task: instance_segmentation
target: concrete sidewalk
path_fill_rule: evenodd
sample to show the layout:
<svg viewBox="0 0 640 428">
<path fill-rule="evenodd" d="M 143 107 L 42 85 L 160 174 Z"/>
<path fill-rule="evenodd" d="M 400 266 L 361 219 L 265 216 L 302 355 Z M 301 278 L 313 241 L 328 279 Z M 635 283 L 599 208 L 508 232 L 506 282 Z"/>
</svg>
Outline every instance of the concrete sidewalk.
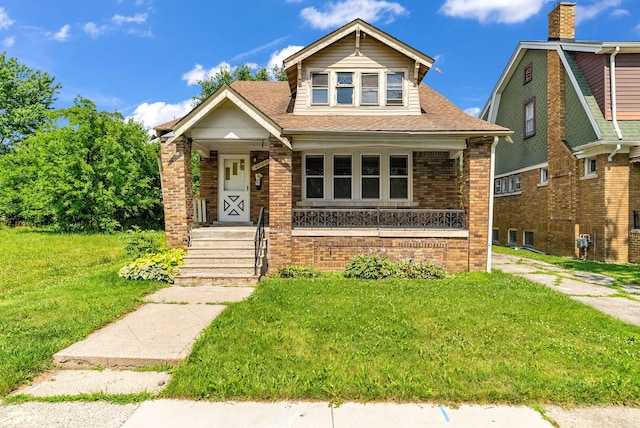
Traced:
<svg viewBox="0 0 640 428">
<path fill-rule="evenodd" d="M 612 286 L 613 282 L 612 278 L 602 275 L 584 272 L 573 272 L 554 265 L 527 258 L 524 250 L 522 256 L 516 256 L 492 253 L 492 268 L 501 270 L 506 273 L 515 274 L 544 285 L 554 290 L 568 295 L 573 299 L 591 306 L 600 311 L 616 318 L 626 323 L 632 324 L 640 327 L 640 286 L 622 286 L 622 293 Z"/>
</svg>

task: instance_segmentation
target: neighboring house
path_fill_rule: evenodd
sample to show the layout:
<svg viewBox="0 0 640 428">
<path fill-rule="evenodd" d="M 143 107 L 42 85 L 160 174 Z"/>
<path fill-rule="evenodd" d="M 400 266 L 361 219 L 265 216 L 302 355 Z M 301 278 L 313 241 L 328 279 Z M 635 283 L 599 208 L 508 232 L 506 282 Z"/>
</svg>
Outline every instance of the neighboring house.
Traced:
<svg viewBox="0 0 640 428">
<path fill-rule="evenodd" d="M 547 253 L 616 262 L 640 262 L 640 225 L 637 213 L 640 209 L 640 42 L 581 42 L 575 40 L 575 3 L 559 2 L 549 15 L 548 41 L 521 42 L 506 67 L 481 116 L 489 121 L 514 130 L 513 143 L 499 142 L 496 151 L 493 242 L 502 245 L 530 247 Z M 587 241 L 589 248 L 579 249 L 577 243 L 580 237 Z"/>
<path fill-rule="evenodd" d="M 432 66 L 433 59 L 363 21 L 354 20 L 283 61 L 288 82 L 239 81 L 224 86 L 183 118 L 156 128 L 161 139 L 162 175 L 167 243 L 172 247 L 187 247 L 194 217 L 191 181 L 191 152 L 200 154 L 200 195 L 206 202 L 204 226 L 255 224 L 263 207 L 268 225 L 269 271 L 291 264 L 312 265 L 327 270 L 341 269 L 348 260 L 359 254 L 385 254 L 390 257 L 432 261 L 451 271 L 486 270 L 490 261 L 490 202 L 492 149 L 499 139 L 512 133 L 507 129 L 467 115 L 421 81 Z"/>
</svg>

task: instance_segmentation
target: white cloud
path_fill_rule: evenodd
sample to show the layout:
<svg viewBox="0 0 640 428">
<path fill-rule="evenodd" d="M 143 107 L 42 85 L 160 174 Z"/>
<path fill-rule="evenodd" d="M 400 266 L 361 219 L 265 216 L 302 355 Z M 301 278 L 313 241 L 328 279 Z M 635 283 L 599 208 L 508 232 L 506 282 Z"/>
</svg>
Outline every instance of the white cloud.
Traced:
<svg viewBox="0 0 640 428">
<path fill-rule="evenodd" d="M 301 17 L 309 23 L 313 28 L 322 29 L 326 29 L 341 26 L 357 18 L 373 23 L 383 19 L 387 22 L 392 22 L 397 16 L 406 15 L 409 13 L 400 3 L 381 0 L 345 0 L 336 2 L 330 2 L 326 4 L 324 11 L 320 11 L 313 7 L 304 8 L 301 12 Z"/>
<path fill-rule="evenodd" d="M 48 36 L 52 39 L 58 41 L 63 42 L 68 40 L 70 36 L 70 30 L 71 28 L 69 24 L 65 24 L 58 32 L 54 33 L 47 33 Z"/>
<path fill-rule="evenodd" d="M 285 0 L 286 3 L 300 3 L 304 0 Z"/>
<path fill-rule="evenodd" d="M 274 47 L 283 42 L 287 37 L 281 37 L 257 47 L 253 49 L 239 54 L 234 56 L 230 61 L 237 61 L 243 58 L 248 57 Z"/>
<path fill-rule="evenodd" d="M 137 13 L 136 15 L 132 16 L 114 15 L 111 21 L 118 25 L 128 23 L 132 23 L 141 24 L 147 21 L 148 15 L 147 13 Z"/>
<path fill-rule="evenodd" d="M 14 46 L 15 42 L 15 36 L 9 36 L 3 40 L 2 44 L 4 48 L 9 48 Z"/>
<path fill-rule="evenodd" d="M 477 107 L 473 107 L 462 110 L 467 114 L 476 117 L 480 114 L 481 110 L 481 108 Z"/>
<path fill-rule="evenodd" d="M 274 67 L 282 67 L 283 63 L 283 60 L 305 47 L 303 46 L 290 45 L 281 50 L 273 52 L 268 62 L 267 69 L 269 71 L 273 70 Z"/>
<path fill-rule="evenodd" d="M 186 100 L 175 104 L 168 104 L 163 102 L 147 103 L 143 103 L 137 106 L 131 116 L 135 121 L 143 123 L 145 127 L 151 128 L 167 122 L 185 116 L 192 108 L 192 100 Z"/>
<path fill-rule="evenodd" d="M 93 38 L 96 38 L 102 34 L 106 31 L 106 26 L 100 26 L 100 27 L 93 22 L 87 22 L 83 27 L 84 32 L 88 35 Z"/>
<path fill-rule="evenodd" d="M 580 24 L 582 22 L 596 18 L 599 15 L 609 9 L 618 7 L 622 0 L 601 0 L 597 1 L 589 6 L 576 6 L 576 24 Z"/>
<path fill-rule="evenodd" d="M 630 13 L 628 10 L 624 9 L 615 9 L 611 12 L 611 16 L 613 17 L 617 17 L 630 15 Z"/>
<path fill-rule="evenodd" d="M 182 75 L 182 80 L 186 80 L 188 86 L 196 85 L 199 81 L 204 80 L 208 78 L 213 76 L 220 71 L 221 68 L 231 69 L 231 65 L 226 62 L 222 62 L 214 67 L 206 71 L 201 64 L 196 64 L 194 68 L 188 72 Z"/>
<path fill-rule="evenodd" d="M 525 21 L 540 11 L 546 2 L 547 3 L 551 0 L 493 0 L 489 1 L 485 0 L 446 0 L 440 11 L 447 16 L 477 20 L 481 22 L 516 23 Z"/>
<path fill-rule="evenodd" d="M 6 11 L 3 7 L 0 7 L 0 29 L 8 29 L 15 21 L 11 19 Z"/>
</svg>

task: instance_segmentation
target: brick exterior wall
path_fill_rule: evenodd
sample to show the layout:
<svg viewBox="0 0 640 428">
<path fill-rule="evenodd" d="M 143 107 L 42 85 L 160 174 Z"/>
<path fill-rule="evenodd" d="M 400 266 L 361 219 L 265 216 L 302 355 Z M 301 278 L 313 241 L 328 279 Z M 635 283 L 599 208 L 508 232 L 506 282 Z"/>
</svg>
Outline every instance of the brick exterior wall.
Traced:
<svg viewBox="0 0 640 428">
<path fill-rule="evenodd" d="M 256 171 L 251 170 L 250 197 L 250 222 L 257 223 L 261 207 L 265 207 L 265 223 L 268 224 L 269 214 L 269 184 L 270 180 L 269 175 L 269 165 L 268 165 Z M 252 151 L 250 154 L 250 159 L 251 165 L 261 162 L 269 158 L 269 151 Z M 263 174 L 261 190 L 257 190 L 255 183 L 255 173 L 259 173 Z"/>
<path fill-rule="evenodd" d="M 392 261 L 407 259 L 417 261 L 428 261 L 444 267 L 449 272 L 459 272 L 468 270 L 468 241 L 464 238 L 388 238 L 347 236 L 341 237 L 304 237 L 294 236 L 292 240 L 292 264 L 307 266 L 313 265 L 323 270 L 332 271 L 343 270 L 346 263 L 354 257 L 361 254 L 372 254 L 388 256 Z"/>
<path fill-rule="evenodd" d="M 576 7 L 575 3 L 563 2 L 559 2 L 553 10 L 548 14 L 548 28 L 549 40 L 566 39 L 575 39 L 575 13 Z"/>
<path fill-rule="evenodd" d="M 633 230 L 630 232 L 629 245 L 629 262 L 631 263 L 640 264 L 640 230 Z"/>
<path fill-rule="evenodd" d="M 302 173 L 303 169 L 302 160 L 303 156 L 301 152 L 293 152 L 293 174 L 292 195 L 294 207 L 298 202 L 302 201 Z"/>
<path fill-rule="evenodd" d="M 467 214 L 467 228 L 469 232 L 468 255 L 468 271 L 485 271 L 487 267 L 489 212 L 489 186 L 494 184 L 490 182 L 491 156 L 491 141 L 482 143 L 468 142 L 468 147 L 464 152 L 464 204 Z"/>
<path fill-rule="evenodd" d="M 217 192 L 219 171 L 218 170 L 218 156 L 217 151 L 210 151 L 210 158 L 200 158 L 200 196 L 206 199 L 207 213 L 207 223 L 212 223 L 216 221 L 218 217 L 217 208 L 218 196 Z"/>
<path fill-rule="evenodd" d="M 281 267 L 290 265 L 292 260 L 292 189 L 293 165 L 292 158 L 293 152 L 278 141 L 270 141 L 269 188 L 269 272 L 275 272 Z"/>
<path fill-rule="evenodd" d="M 413 152 L 413 200 L 419 202 L 419 208 L 428 209 L 460 209 L 461 201 L 457 168 L 457 160 L 449 158 L 449 152 Z"/>
<path fill-rule="evenodd" d="M 192 181 L 191 164 L 191 144 L 182 138 L 173 141 L 169 140 L 161 144 L 162 177 L 165 226 L 167 245 L 172 248 L 187 248 L 189 229 L 194 225 L 193 212 Z"/>
</svg>

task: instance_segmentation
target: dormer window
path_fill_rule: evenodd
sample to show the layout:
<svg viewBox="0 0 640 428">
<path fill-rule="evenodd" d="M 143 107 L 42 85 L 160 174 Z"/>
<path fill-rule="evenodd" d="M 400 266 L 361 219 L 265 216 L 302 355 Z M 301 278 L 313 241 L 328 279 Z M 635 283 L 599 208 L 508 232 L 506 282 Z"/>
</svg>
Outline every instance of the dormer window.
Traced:
<svg viewBox="0 0 640 428">
<path fill-rule="evenodd" d="M 353 105 L 354 101 L 354 92 L 353 77 L 353 73 L 347 72 L 339 72 L 335 74 L 337 78 L 336 87 L 337 105 Z"/>
<path fill-rule="evenodd" d="M 387 82 L 386 91 L 387 97 L 386 101 L 387 105 L 403 105 L 403 88 L 404 72 L 392 72 L 386 74 Z"/>
<path fill-rule="evenodd" d="M 379 73 L 362 73 L 361 78 L 361 105 L 379 105 Z"/>
<path fill-rule="evenodd" d="M 329 90 L 329 73 L 311 73 L 312 89 L 312 104 L 319 105 L 329 105 L 329 98 L 328 94 Z"/>
</svg>

